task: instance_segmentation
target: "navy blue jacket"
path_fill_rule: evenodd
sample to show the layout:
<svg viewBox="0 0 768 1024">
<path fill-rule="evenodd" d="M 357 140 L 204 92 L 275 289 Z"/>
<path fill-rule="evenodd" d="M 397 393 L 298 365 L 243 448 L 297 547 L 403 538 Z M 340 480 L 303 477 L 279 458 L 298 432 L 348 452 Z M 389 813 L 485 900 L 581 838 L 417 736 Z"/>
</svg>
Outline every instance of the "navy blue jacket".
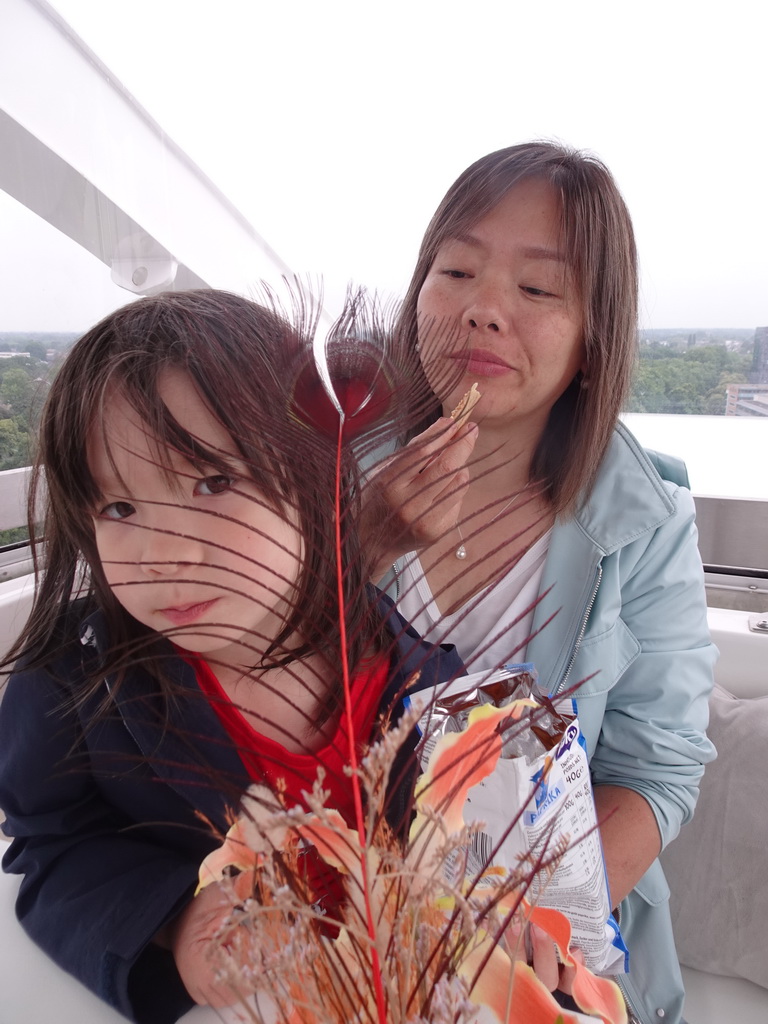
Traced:
<svg viewBox="0 0 768 1024">
<path fill-rule="evenodd" d="M 250 781 L 237 752 L 198 686 L 192 669 L 178 657 L 169 659 L 168 671 L 183 691 L 178 701 L 167 707 L 149 673 L 136 667 L 116 691 L 114 705 L 106 715 L 95 719 L 96 703 L 71 708 L 106 642 L 100 613 L 69 625 L 70 638 L 57 662 L 43 669 L 15 671 L 0 706 L 0 805 L 7 816 L 3 831 L 14 839 L 2 863 L 6 871 L 24 874 L 16 911 L 27 932 L 55 961 L 128 1018 L 144 1024 L 171 1024 L 193 1005 L 177 973 L 171 953 L 151 943 L 152 937 L 186 905 L 193 893 L 201 860 L 220 843 L 213 830 L 226 831 L 227 816 Z M 381 706 L 388 707 L 416 672 L 421 672 L 416 689 L 451 679 L 465 671 L 453 648 L 435 648 L 424 643 L 395 612 L 389 612 L 388 627 L 396 636 L 392 676 Z"/>
</svg>

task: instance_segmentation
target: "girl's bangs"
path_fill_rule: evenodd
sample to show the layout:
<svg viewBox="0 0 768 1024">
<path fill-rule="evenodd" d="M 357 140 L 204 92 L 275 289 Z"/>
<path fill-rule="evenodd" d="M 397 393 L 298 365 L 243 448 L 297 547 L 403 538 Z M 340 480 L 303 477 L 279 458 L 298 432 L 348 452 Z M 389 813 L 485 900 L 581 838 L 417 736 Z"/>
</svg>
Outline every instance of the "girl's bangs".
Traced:
<svg viewBox="0 0 768 1024">
<path fill-rule="evenodd" d="M 256 447 L 251 436 L 244 436 L 229 423 L 222 420 L 218 410 L 210 410 L 232 441 L 233 450 L 211 447 L 176 419 L 163 400 L 158 387 L 159 372 L 151 380 L 128 377 L 111 381 L 104 391 L 104 397 L 88 431 L 89 447 L 95 442 L 102 444 L 117 481 L 128 491 L 127 483 L 121 477 L 114 454 L 114 440 L 110 437 L 109 408 L 117 395 L 127 403 L 145 429 L 153 464 L 162 472 L 167 482 L 181 492 L 187 474 L 177 466 L 179 457 L 189 464 L 189 477 L 215 475 L 249 478 L 261 491 L 268 504 L 281 513 L 291 492 L 285 477 L 284 460 L 277 466 L 274 454 Z M 98 499 L 99 487 L 88 466 L 83 470 L 87 489 Z M 193 375 L 189 374 L 190 382 L 210 408 L 210 402 Z M 186 367 L 172 367 L 189 373 Z"/>
</svg>

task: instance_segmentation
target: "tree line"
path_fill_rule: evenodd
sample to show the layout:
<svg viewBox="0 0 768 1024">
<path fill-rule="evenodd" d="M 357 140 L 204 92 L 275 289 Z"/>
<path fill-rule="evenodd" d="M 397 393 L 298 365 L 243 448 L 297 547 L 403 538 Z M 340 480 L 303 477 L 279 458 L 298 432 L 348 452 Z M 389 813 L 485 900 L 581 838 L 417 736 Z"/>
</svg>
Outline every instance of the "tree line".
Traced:
<svg viewBox="0 0 768 1024">
<path fill-rule="evenodd" d="M 724 415 L 726 403 L 726 389 L 729 384 L 747 383 L 752 365 L 752 353 L 743 350 L 747 347 L 742 345 L 739 351 L 731 351 L 723 345 L 718 344 L 680 348 L 673 348 L 655 342 L 639 346 L 639 357 L 627 410 L 634 413 L 652 413 Z"/>
<path fill-rule="evenodd" d="M 724 415 L 728 383 L 747 383 L 752 363 L 750 343 L 742 342 L 737 351 L 731 351 L 723 344 L 661 344 L 657 340 L 639 344 L 639 356 L 627 411 L 637 413 L 656 413 Z M 54 342 L 55 359 L 51 362 L 46 361 L 50 348 L 45 342 L 25 339 L 18 342 L 29 355 L 14 355 L 0 360 L 0 471 L 29 465 L 34 455 L 34 438 L 41 408 L 50 382 L 63 352 L 74 340 L 73 335 Z M 2 531 L 0 535 L 0 544 L 9 543 L 26 535 L 17 531 Z"/>
<path fill-rule="evenodd" d="M 73 342 L 75 335 L 49 335 L 41 335 L 36 339 L 24 335 L 13 337 L 0 335 L 0 350 L 5 352 L 14 351 L 20 353 L 0 359 L 0 472 L 29 465 L 34 458 L 34 441 L 42 405 L 51 380 L 63 353 Z M 28 537 L 26 526 L 0 531 L 0 546 L 23 541 Z"/>
<path fill-rule="evenodd" d="M 639 357 L 627 410 L 634 413 L 657 413 L 723 415 L 725 410 L 727 385 L 734 383 L 747 383 L 751 367 L 751 354 L 746 351 L 731 351 L 721 344 L 687 347 L 674 347 L 652 342 L 639 345 Z M 26 342 L 27 356 L 21 354 L 0 360 L 0 471 L 28 465 L 33 457 L 33 440 L 41 406 L 57 361 L 52 364 L 46 361 L 46 348 L 41 342 Z"/>
</svg>

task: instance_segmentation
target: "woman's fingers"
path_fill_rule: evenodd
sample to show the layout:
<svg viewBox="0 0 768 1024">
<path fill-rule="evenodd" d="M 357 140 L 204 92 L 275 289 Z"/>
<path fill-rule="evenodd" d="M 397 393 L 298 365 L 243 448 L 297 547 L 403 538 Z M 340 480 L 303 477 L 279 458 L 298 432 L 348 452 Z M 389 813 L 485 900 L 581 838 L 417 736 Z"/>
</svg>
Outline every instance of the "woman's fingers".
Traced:
<svg viewBox="0 0 768 1024">
<path fill-rule="evenodd" d="M 559 968 L 560 973 L 560 977 L 558 985 L 559 990 L 569 995 L 573 995 L 573 988 L 576 972 L 576 967 L 568 964 L 561 964 Z M 573 958 L 583 965 L 585 962 L 583 954 L 580 949 L 572 947 L 570 952 Z"/>
<path fill-rule="evenodd" d="M 437 540 L 455 526 L 469 480 L 466 464 L 473 450 L 478 434 L 478 427 L 470 422 L 457 429 L 451 418 L 443 417 L 375 470 L 365 487 L 365 539 L 376 542 L 384 568 L 407 551 L 423 547 Z"/>
<path fill-rule="evenodd" d="M 441 417 L 421 434 L 411 440 L 402 452 L 405 464 L 414 467 L 418 476 L 423 476 L 439 461 L 444 469 L 453 470 L 465 464 L 473 448 L 477 436 L 478 428 L 475 423 L 466 422 L 459 426 L 449 417 Z M 431 475 L 435 476 L 434 469 Z"/>
<path fill-rule="evenodd" d="M 446 476 L 463 467 L 471 454 L 477 437 L 478 429 L 476 424 L 468 423 L 458 428 L 450 418 L 443 417 L 376 468 L 372 476 L 380 485 L 398 496 L 406 495 L 411 498 L 437 484 L 441 484 Z"/>
<path fill-rule="evenodd" d="M 561 987 L 560 967 L 555 946 L 550 936 L 534 925 L 530 925 L 530 942 L 532 953 L 532 965 L 536 974 L 543 984 L 551 991 Z"/>
<path fill-rule="evenodd" d="M 560 963 L 555 945 L 551 937 L 536 925 L 521 925 L 515 921 L 506 928 L 505 936 L 508 950 L 513 959 L 527 961 L 533 968 L 540 981 L 551 991 L 557 990 L 571 996 L 576 971 L 575 967 Z M 585 959 L 579 948 L 572 948 L 570 954 L 583 965 Z"/>
<path fill-rule="evenodd" d="M 464 467 L 454 471 L 432 487 L 428 496 L 421 494 L 415 499 L 407 500 L 403 507 L 408 523 L 408 530 L 412 543 L 408 550 L 417 549 L 430 545 L 455 529 L 460 516 L 461 508 L 469 483 L 469 471 Z"/>
</svg>

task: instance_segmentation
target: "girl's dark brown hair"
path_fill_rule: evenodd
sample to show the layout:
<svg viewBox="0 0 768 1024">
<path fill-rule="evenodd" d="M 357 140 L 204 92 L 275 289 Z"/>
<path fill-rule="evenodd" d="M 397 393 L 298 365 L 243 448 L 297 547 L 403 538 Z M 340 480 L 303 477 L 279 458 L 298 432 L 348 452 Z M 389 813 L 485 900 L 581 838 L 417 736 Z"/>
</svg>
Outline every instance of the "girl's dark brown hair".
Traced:
<svg viewBox="0 0 768 1024">
<path fill-rule="evenodd" d="M 461 174 L 441 202 L 425 233 L 414 274 L 401 310 L 400 327 L 411 351 L 415 352 L 418 339 L 417 304 L 421 288 L 443 242 L 469 231 L 520 182 L 532 178 L 549 182 L 561 204 L 562 241 L 568 267 L 582 302 L 586 371 L 582 382 L 580 375 L 554 405 L 532 463 L 532 479 L 545 484 L 556 512 L 571 514 L 592 486 L 627 394 L 636 355 L 638 289 L 636 248 L 630 216 L 613 178 L 606 166 L 593 156 L 550 142 L 533 142 L 503 149 L 482 157 Z M 438 403 L 416 433 L 439 416 Z"/>
<path fill-rule="evenodd" d="M 286 623 L 256 667 L 286 664 L 311 652 L 326 655 L 331 666 L 338 666 L 340 621 L 337 601 L 333 517 L 336 465 L 335 439 L 316 429 L 301 416 L 295 400 L 298 380 L 315 393 L 311 338 L 272 310 L 230 293 L 204 290 L 163 294 L 137 301 L 106 317 L 75 344 L 53 381 L 44 409 L 30 496 L 30 528 L 36 560 L 37 593 L 30 620 L 8 660 L 24 653 L 33 665 L 47 662 L 60 644 L 60 624 L 75 592 L 87 593 L 90 603 L 104 612 L 110 646 L 99 676 L 116 671 L 118 680 L 138 657 L 164 687 L 162 638 L 127 615 L 107 584 L 97 553 L 92 518 L 100 496 L 87 461 L 88 442 L 99 429 L 116 393 L 128 402 L 157 443 L 158 463 L 170 471 L 162 452 L 177 451 L 195 466 L 211 467 L 224 474 L 232 471 L 223 452 L 207 450 L 170 415 L 158 392 L 159 377 L 168 369 L 183 370 L 227 432 L 267 504 L 278 510 L 295 509 L 304 546 L 303 563 Z M 369 572 L 355 528 L 358 489 L 353 458 L 348 450 L 342 455 L 342 533 L 346 619 L 352 667 L 376 646 L 379 619 L 364 591 Z M 333 711 L 341 691 L 340 677 L 329 696 L 328 713 Z"/>
</svg>

